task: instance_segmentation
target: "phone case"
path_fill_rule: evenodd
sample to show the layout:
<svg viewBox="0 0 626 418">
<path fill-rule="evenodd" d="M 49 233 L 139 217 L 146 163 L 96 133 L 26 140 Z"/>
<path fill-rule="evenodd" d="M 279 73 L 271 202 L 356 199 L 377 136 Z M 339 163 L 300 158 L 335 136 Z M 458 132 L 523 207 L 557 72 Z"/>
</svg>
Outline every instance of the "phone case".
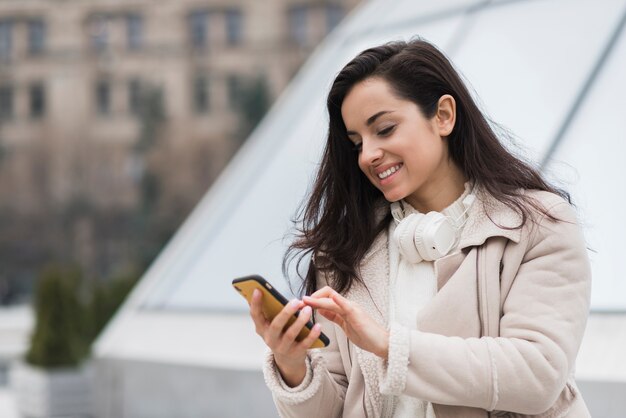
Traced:
<svg viewBox="0 0 626 418">
<path fill-rule="evenodd" d="M 260 276 L 255 275 L 234 279 L 232 282 L 233 287 L 250 303 L 254 289 L 259 289 L 263 294 L 263 312 L 266 317 L 271 320 L 279 313 L 289 301 L 282 295 L 268 282 Z M 310 348 L 321 348 L 327 346 L 330 342 L 328 338 L 325 334 L 321 333 L 317 340 L 312 344 Z M 295 339 L 299 342 L 308 335 L 314 324 L 309 320 Z M 299 313 L 297 311 L 288 321 L 285 328 L 288 328 L 296 319 Z"/>
</svg>

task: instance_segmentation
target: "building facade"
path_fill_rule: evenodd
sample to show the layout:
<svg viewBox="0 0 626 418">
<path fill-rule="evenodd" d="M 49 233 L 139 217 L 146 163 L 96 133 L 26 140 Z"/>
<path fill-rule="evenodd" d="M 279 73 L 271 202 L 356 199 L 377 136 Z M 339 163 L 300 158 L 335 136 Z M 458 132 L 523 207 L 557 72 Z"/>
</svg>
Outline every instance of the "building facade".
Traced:
<svg viewBox="0 0 626 418">
<path fill-rule="evenodd" d="M 163 182 L 164 199 L 175 199 L 179 193 L 197 199 L 240 144 L 243 124 L 240 103 L 243 94 L 254 94 L 254 82 L 265 87 L 270 100 L 275 99 L 311 51 L 359 0 L 288 0 L 174 0 L 157 2 L 152 0 L 71 0 L 67 1 L 34 0 L 26 2 L 0 1 L 0 207 L 25 213 L 85 201 L 101 209 L 128 209 L 138 205 L 140 180 L 147 164 L 158 165 Z"/>
</svg>

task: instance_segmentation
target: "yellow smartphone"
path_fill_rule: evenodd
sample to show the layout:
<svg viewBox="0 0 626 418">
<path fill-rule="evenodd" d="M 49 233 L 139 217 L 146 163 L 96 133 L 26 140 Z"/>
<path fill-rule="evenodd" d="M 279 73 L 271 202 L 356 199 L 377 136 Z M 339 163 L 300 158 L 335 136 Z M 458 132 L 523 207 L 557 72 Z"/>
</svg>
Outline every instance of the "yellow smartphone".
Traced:
<svg viewBox="0 0 626 418">
<path fill-rule="evenodd" d="M 271 321 L 283 308 L 289 301 L 282 295 L 267 281 L 262 277 L 258 275 L 253 275 L 235 279 L 232 282 L 233 287 L 250 303 L 254 289 L 259 289 L 263 295 L 262 302 L 263 304 L 262 309 L 266 318 Z M 310 348 L 321 348 L 326 347 L 330 343 L 329 339 L 325 334 L 321 333 L 317 340 L 312 344 Z M 298 335 L 295 341 L 302 341 L 310 332 L 314 324 L 310 319 Z M 298 311 L 289 319 L 285 327 L 286 330 L 297 318 L 300 312 Z"/>
</svg>

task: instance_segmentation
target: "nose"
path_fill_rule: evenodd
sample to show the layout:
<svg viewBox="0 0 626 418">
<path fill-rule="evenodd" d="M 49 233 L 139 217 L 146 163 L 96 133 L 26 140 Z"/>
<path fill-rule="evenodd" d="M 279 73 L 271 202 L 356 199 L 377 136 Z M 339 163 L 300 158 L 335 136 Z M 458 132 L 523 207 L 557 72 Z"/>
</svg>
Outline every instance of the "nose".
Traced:
<svg viewBox="0 0 626 418">
<path fill-rule="evenodd" d="M 369 141 L 364 138 L 361 145 L 361 149 L 360 158 L 362 163 L 370 165 L 374 164 L 380 160 L 383 156 L 383 151 L 378 144 L 374 141 Z"/>
</svg>

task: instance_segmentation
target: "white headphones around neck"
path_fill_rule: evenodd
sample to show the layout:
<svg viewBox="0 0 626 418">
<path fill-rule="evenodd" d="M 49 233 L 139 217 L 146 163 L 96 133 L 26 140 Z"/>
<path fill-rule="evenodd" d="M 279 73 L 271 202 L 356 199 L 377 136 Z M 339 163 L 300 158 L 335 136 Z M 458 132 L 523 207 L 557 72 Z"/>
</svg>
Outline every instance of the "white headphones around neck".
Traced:
<svg viewBox="0 0 626 418">
<path fill-rule="evenodd" d="M 465 222 L 458 224 L 460 220 L 470 208 L 475 199 L 474 194 L 470 193 L 462 200 L 465 210 L 458 218 L 454 219 L 439 212 L 432 211 L 425 214 L 419 213 L 412 213 L 405 216 L 401 202 L 392 202 L 391 210 L 396 226 L 393 236 L 401 254 L 411 263 L 418 263 L 423 260 L 432 261 L 447 255 L 456 245 L 460 235 L 460 231 Z"/>
</svg>

